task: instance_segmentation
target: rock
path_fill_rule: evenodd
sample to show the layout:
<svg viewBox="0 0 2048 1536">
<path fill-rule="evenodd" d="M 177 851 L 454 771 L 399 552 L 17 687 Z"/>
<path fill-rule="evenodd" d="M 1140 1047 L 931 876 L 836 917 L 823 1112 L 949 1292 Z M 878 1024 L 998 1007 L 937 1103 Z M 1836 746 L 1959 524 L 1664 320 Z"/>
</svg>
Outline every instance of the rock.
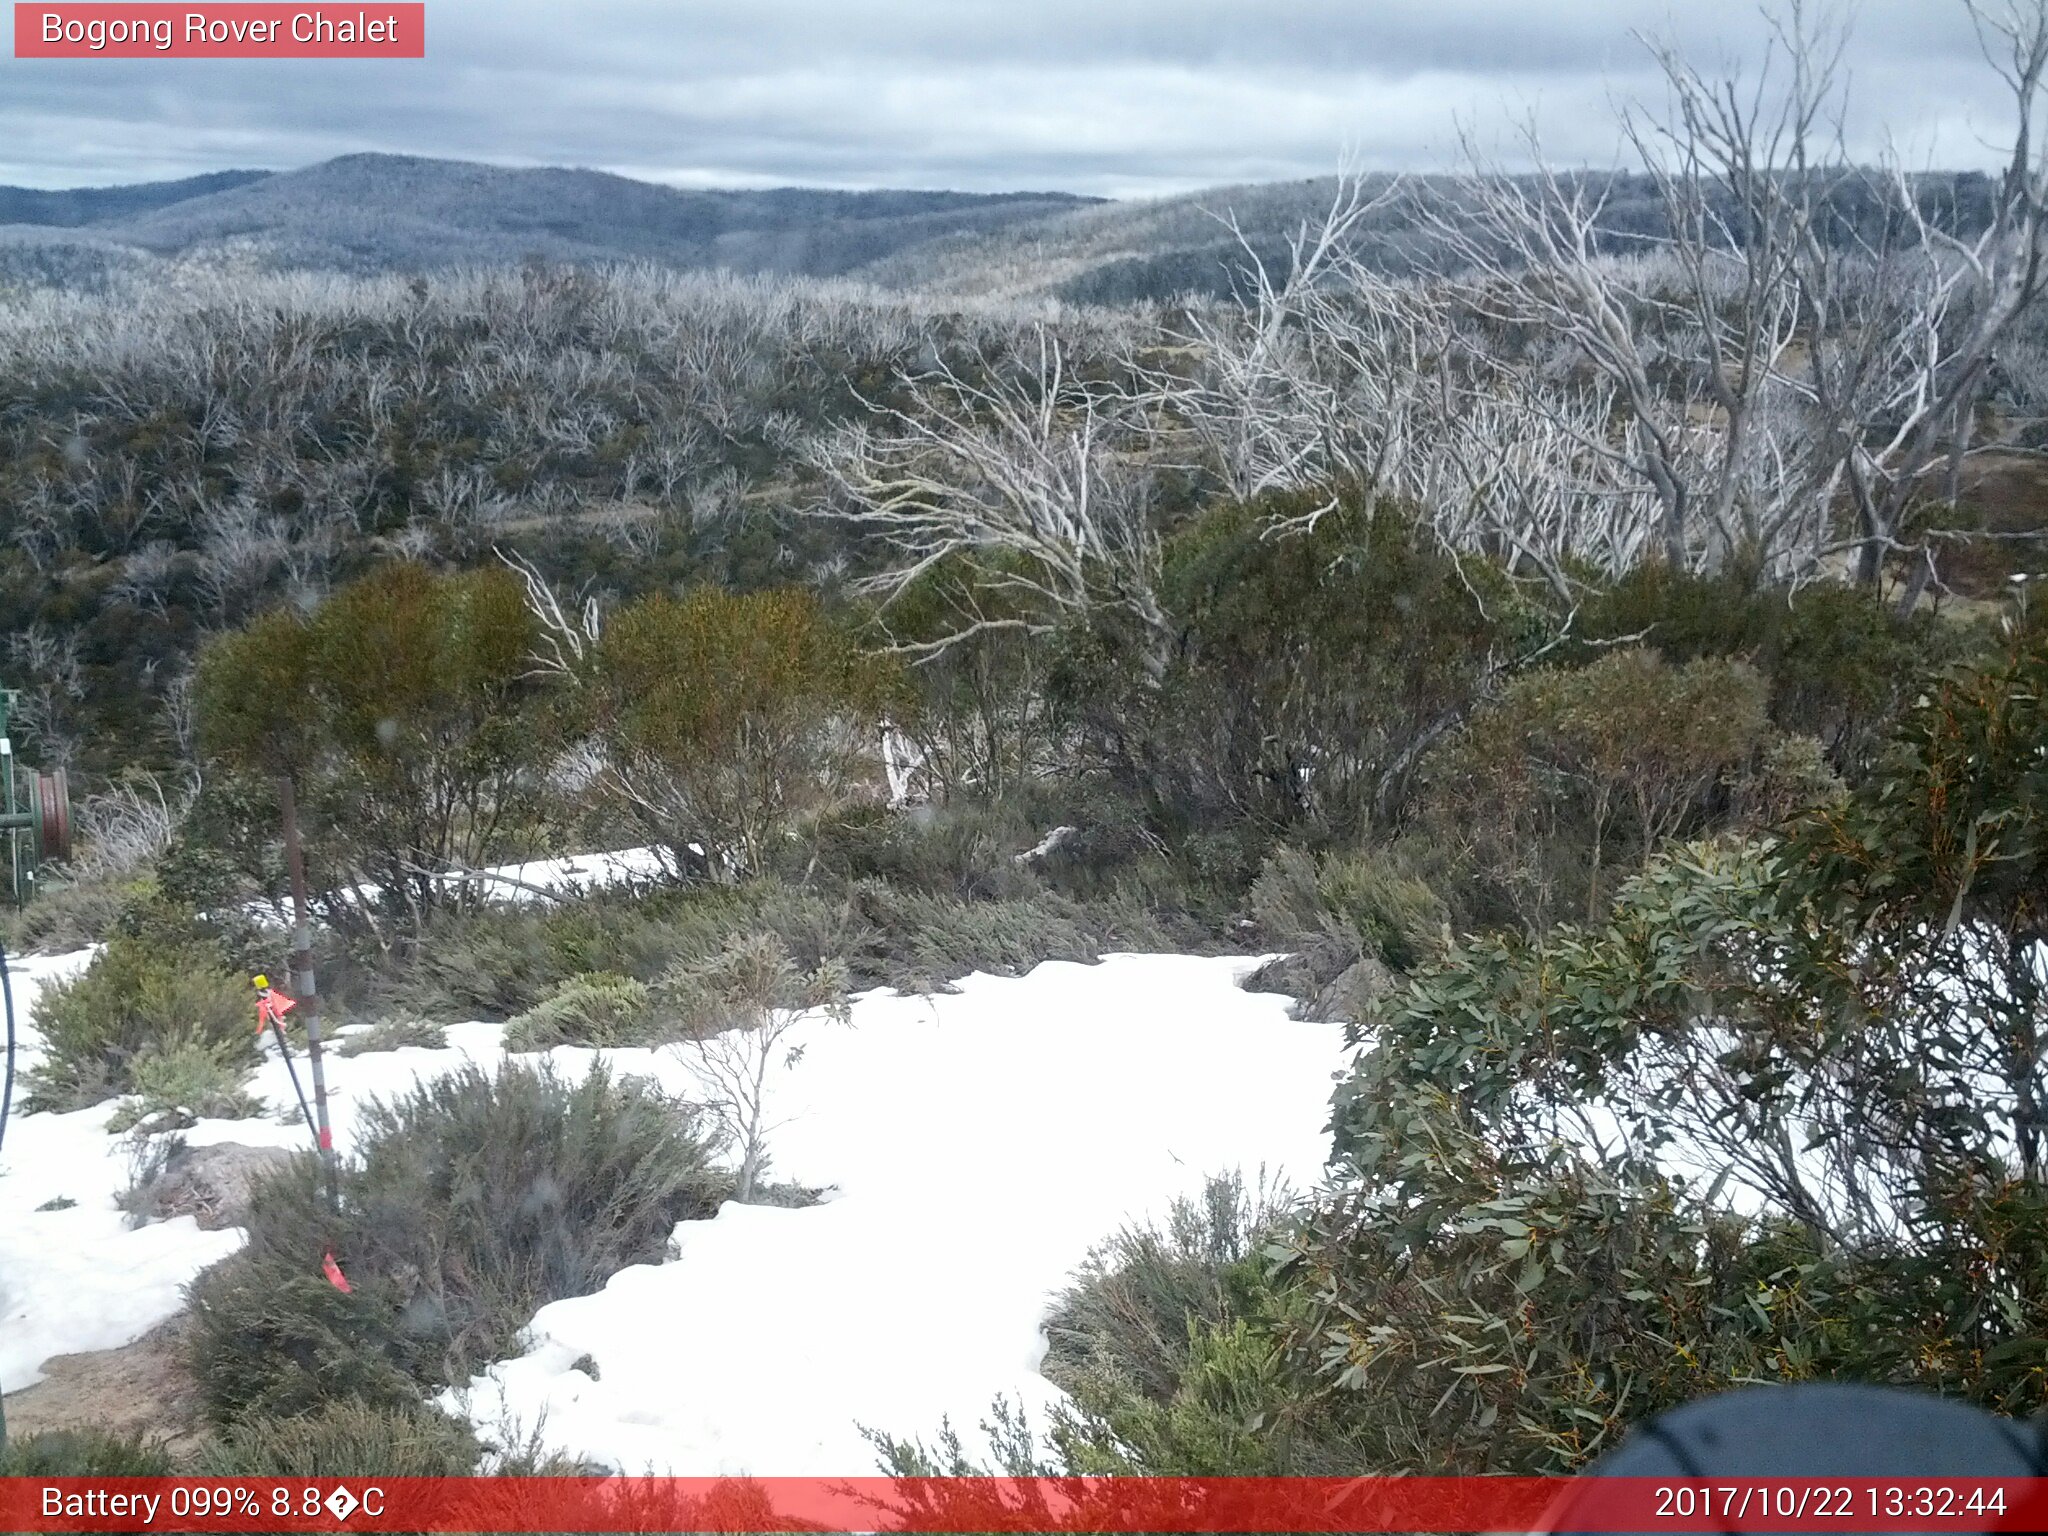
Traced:
<svg viewBox="0 0 2048 1536">
<path fill-rule="evenodd" d="M 1246 991 L 1282 993 L 1296 999 L 1297 1007 L 1321 990 L 1332 977 L 1324 968 L 1313 950 L 1284 953 L 1244 977 L 1242 985 Z"/>
<path fill-rule="evenodd" d="M 180 1313 L 129 1345 L 115 1349 L 59 1356 L 44 1363 L 44 1380 L 4 1398 L 9 1437 L 21 1437 L 47 1430 L 92 1429 L 162 1441 L 175 1457 L 202 1442 L 198 1386 L 190 1374 L 183 1337 L 187 1317 Z"/>
<path fill-rule="evenodd" d="M 1295 1018 L 1325 1022 L 1360 1023 L 1374 1004 L 1398 985 L 1395 974 L 1375 957 L 1358 955 L 1355 950 L 1332 943 L 1315 943 L 1305 949 L 1276 958 L 1249 975 L 1243 983 L 1246 990 L 1280 992 L 1297 999 L 1292 1011 Z"/>
<path fill-rule="evenodd" d="M 1395 974 L 1376 957 L 1362 956 L 1308 1000 L 1298 1012 L 1299 1017 L 1323 1021 L 1355 1024 L 1364 1022 L 1377 1002 L 1393 991 L 1398 984 Z"/>
<path fill-rule="evenodd" d="M 197 1122 L 197 1118 L 190 1109 L 182 1107 L 171 1107 L 154 1112 L 136 1123 L 131 1133 L 135 1138 L 143 1139 L 192 1128 Z"/>
<path fill-rule="evenodd" d="M 146 1190 L 139 1192 L 135 1212 L 145 1220 L 194 1215 L 200 1227 L 211 1230 L 246 1225 L 251 1190 L 257 1181 L 289 1165 L 297 1154 L 280 1148 L 225 1143 L 199 1147 L 180 1146 L 171 1152 L 162 1171 Z"/>
</svg>

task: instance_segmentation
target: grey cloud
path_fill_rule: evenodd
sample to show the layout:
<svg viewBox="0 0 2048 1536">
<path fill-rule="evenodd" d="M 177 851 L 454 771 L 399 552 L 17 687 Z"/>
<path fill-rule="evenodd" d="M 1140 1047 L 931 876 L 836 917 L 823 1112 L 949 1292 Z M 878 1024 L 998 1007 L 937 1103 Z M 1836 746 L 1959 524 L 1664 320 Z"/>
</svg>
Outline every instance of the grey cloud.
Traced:
<svg viewBox="0 0 2048 1536">
<path fill-rule="evenodd" d="M 1122 196 L 1326 172 L 1346 150 L 1365 166 L 1428 168 L 1446 163 L 1457 116 L 1486 131 L 1512 113 L 1535 112 L 1554 157 L 1599 162 L 1614 154 L 1613 100 L 1654 94 L 1654 77 L 1635 31 L 1669 36 L 1702 61 L 1760 56 L 1768 31 L 1751 7 L 1674 6 L 1625 0 L 1010 0 L 586 0 L 430 0 L 425 61 L 3 61 L 0 71 L 0 180 L 46 186 L 145 180 L 240 164 L 284 168 L 359 149 L 594 167 L 685 185 L 949 186 L 968 189 L 1053 188 Z M 1980 165 L 1998 128 L 1968 22 L 1952 0 L 1872 0 L 1861 9 L 1851 56 L 1861 108 L 1851 125 L 1855 148 L 1874 152 L 1888 130 L 1919 160 Z"/>
</svg>

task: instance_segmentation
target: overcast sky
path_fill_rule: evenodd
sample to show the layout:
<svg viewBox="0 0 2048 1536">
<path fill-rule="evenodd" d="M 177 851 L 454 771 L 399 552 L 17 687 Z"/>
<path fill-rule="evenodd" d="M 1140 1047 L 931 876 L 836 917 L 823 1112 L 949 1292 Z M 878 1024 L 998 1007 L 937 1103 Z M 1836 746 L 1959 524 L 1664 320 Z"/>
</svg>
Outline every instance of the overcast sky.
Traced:
<svg viewBox="0 0 2048 1536">
<path fill-rule="evenodd" d="M 1490 127 L 1533 110 L 1554 159 L 1609 164 L 1615 156 L 1612 102 L 1658 96 L 1635 30 L 1677 38 L 1701 62 L 1761 57 L 1765 26 L 1752 4 L 1621 0 L 593 0 L 430 0 L 424 61 L 97 61 L 0 59 L 0 181 L 46 187 L 138 182 L 231 167 L 290 168 L 358 150 L 596 168 L 679 185 L 1054 189 L 1123 197 L 1327 173 L 1346 152 L 1365 167 L 1426 168 L 1446 163 L 1457 119 Z M 1958 0 L 1866 0 L 1856 13 L 1852 49 L 1856 149 L 1871 152 L 1887 131 L 1915 163 L 1982 165 L 2000 124 L 1996 95 Z"/>
</svg>

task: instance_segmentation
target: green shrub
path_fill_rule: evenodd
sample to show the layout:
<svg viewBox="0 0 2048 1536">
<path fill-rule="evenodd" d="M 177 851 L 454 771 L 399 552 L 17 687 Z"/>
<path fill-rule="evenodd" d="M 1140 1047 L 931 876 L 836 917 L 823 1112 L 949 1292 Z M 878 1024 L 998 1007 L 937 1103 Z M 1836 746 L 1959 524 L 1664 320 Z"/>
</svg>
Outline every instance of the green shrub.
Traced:
<svg viewBox="0 0 2048 1536">
<path fill-rule="evenodd" d="M 1049 958 L 1089 961 L 1110 950 L 1183 949 L 1213 942 L 1215 929 L 1174 914 L 1185 876 L 1162 866 L 1159 890 L 1117 881 L 1089 900 L 1057 893 L 1026 877 L 1026 896 L 978 901 L 942 891 L 908 890 L 877 880 L 805 886 L 768 878 L 729 886 L 659 887 L 639 894 L 602 893 L 544 908 L 496 908 L 435 918 L 412 950 L 367 985 L 365 1007 L 450 1020 L 537 1015 L 508 1036 L 519 1050 L 566 1042 L 620 1046 L 675 1038 L 671 1025 L 655 1022 L 652 1035 L 630 1028 L 608 1040 L 552 1032 L 552 1016 L 572 1010 L 551 1005 L 580 977 L 610 973 L 597 989 L 610 999 L 639 997 L 621 982 L 653 984 L 676 967 L 708 962 L 736 939 L 772 934 L 805 971 L 835 962 L 844 966 L 854 989 L 884 984 L 925 991 L 975 970 L 1014 976 Z"/>
<path fill-rule="evenodd" d="M 656 1008 L 648 986 L 632 978 L 601 972 L 576 976 L 560 984 L 537 1005 L 509 1021 L 504 1035 L 506 1050 L 535 1051 L 562 1045 L 609 1048 L 657 1045 L 676 1036 L 671 1018 Z"/>
<path fill-rule="evenodd" d="M 1355 838 L 1398 812 L 1409 770 L 1426 744 L 1481 693 L 1489 667 L 1524 647 L 1517 632 L 1526 605 L 1494 562 L 1447 554 L 1413 513 L 1387 500 L 1319 487 L 1210 507 L 1177 527 L 1163 548 L 1159 598 L 1175 620 L 1178 641 L 1164 677 L 1153 679 L 1116 636 L 1075 636 L 1051 683 L 1086 743 L 1096 743 L 1118 784 L 1146 799 L 1154 827 L 1179 841 L 1188 829 L 1252 826 L 1268 837 Z M 1256 871 L 1261 848 L 1247 859 L 1239 891 Z"/>
<path fill-rule="evenodd" d="M 863 806 L 817 822 L 791 851 L 790 873 L 798 879 L 816 870 L 842 885 L 875 879 L 903 891 L 973 900 L 1015 899 L 1043 890 L 1043 883 L 1017 856 L 1039 843 L 1046 827 L 1068 819 L 1036 821 L 1026 804 L 965 802 L 927 808 L 929 814 L 917 818 L 882 806 Z"/>
<path fill-rule="evenodd" d="M 165 1477 L 173 1473 L 170 1455 L 160 1446 L 136 1437 L 88 1429 L 57 1429 L 10 1437 L 0 1449 L 0 1478 L 57 1477 Z"/>
<path fill-rule="evenodd" d="M 199 1118 L 241 1119 L 261 1113 L 262 1105 L 242 1087 L 250 1063 L 247 1042 L 210 1039 L 196 1032 L 187 1032 L 145 1045 L 135 1056 L 130 1067 L 131 1090 L 137 1099 L 118 1110 L 108 1123 L 109 1131 L 120 1132 L 157 1113 L 182 1109 Z"/>
<path fill-rule="evenodd" d="M 1049 959 L 1091 963 L 1107 951 L 1165 947 L 1159 929 L 1142 910 L 1088 907 L 1048 892 L 1024 900 L 975 902 L 898 891 L 879 883 L 864 882 L 853 891 L 853 909 L 877 933 L 868 951 L 852 961 L 855 980 L 886 984 L 906 990 L 932 990 L 970 972 L 1016 976 Z"/>
<path fill-rule="evenodd" d="M 1447 845 L 1459 849 L 1507 919 L 1536 932 L 1559 919 L 1602 914 L 1618 886 L 1660 843 L 1723 823 L 1771 738 L 1765 682 L 1748 662 L 1711 655 L 1674 665 L 1653 650 L 1616 650 L 1579 669 L 1545 668 L 1519 677 L 1432 755 L 1427 769 L 1429 825 Z"/>
<path fill-rule="evenodd" d="M 413 1016 L 401 1016 L 382 1020 L 366 1029 L 352 1031 L 340 1038 L 335 1053 L 345 1057 L 410 1048 L 437 1050 L 447 1048 L 446 1030 L 440 1025 Z"/>
<path fill-rule="evenodd" d="M 1561 1475 L 1576 1470 L 1639 1419 L 1741 1383 L 1825 1377 L 1843 1368 L 1839 1347 L 1859 1333 L 1875 1337 L 1857 1279 L 1827 1272 L 1814 1248 L 1775 1220 L 1746 1221 L 1701 1202 L 1651 1171 L 1600 1166 L 1574 1148 L 1527 1153 L 1528 1139 L 1453 1106 L 1426 1066 L 1386 1096 L 1399 1141 L 1363 1180 L 1351 1179 L 1313 1212 L 1300 1239 L 1296 1308 L 1278 1330 L 1293 1341 L 1301 1377 L 1294 1394 L 1351 1447 L 1355 1464 L 1386 1473 Z"/>
<path fill-rule="evenodd" d="M 1250 892 L 1249 909 L 1265 941 L 1295 947 L 1334 946 L 1334 959 L 1344 965 L 1364 955 L 1397 970 L 1406 970 L 1432 947 L 1446 919 L 1445 907 L 1428 883 L 1404 870 L 1402 858 L 1393 850 L 1362 850 L 1329 854 L 1319 859 L 1298 848 L 1282 848 L 1268 858 Z"/>
<path fill-rule="evenodd" d="M 452 867 L 488 865 L 547 811 L 542 771 L 561 743 L 556 701 L 535 676 L 531 660 L 539 633 L 519 577 L 498 565 L 441 574 L 409 562 L 381 565 L 337 590 L 315 610 L 279 606 L 208 642 L 195 671 L 194 702 L 205 753 L 228 776 L 258 783 L 289 772 L 298 786 L 309 873 L 333 923 L 350 923 L 363 904 L 355 889 L 374 885 L 392 912 L 428 911 L 453 899 L 453 887 L 438 877 Z M 249 809 L 270 825 L 271 810 L 254 792 Z"/>
<path fill-rule="evenodd" d="M 1262 940 L 1276 945 L 1297 946 L 1328 938 L 1333 916 L 1323 902 L 1316 856 L 1299 847 L 1287 846 L 1276 850 L 1267 860 L 1253 884 L 1248 897 L 1249 914 L 1260 929 Z"/>
<path fill-rule="evenodd" d="M 0 911 L 0 935 L 9 953 L 68 953 L 103 941 L 112 933 L 126 908 L 144 884 L 130 877 L 116 880 L 94 880 L 71 884 L 51 884 L 39 891 L 35 900 L 22 908 Z"/>
<path fill-rule="evenodd" d="M 490 909 L 430 919 L 398 969 L 380 969 L 386 962 L 378 955 L 372 995 L 374 1005 L 439 1016 L 452 1021 L 507 1019 L 527 1009 L 566 975 L 553 969 L 538 916 L 522 909 Z"/>
<path fill-rule="evenodd" d="M 543 1015 L 519 1028 L 520 1050 L 564 1041 L 542 1031 L 555 996 L 588 973 L 612 973 L 598 988 L 607 998 L 636 997 L 619 979 L 651 984 L 676 967 L 707 962 L 737 938 L 773 934 L 803 970 L 841 962 L 855 988 L 882 985 L 928 990 L 974 970 L 1016 975 L 1047 959 L 1091 960 L 1108 950 L 1182 948 L 1207 938 L 1152 916 L 1153 902 L 1135 888 L 1084 901 L 1040 888 L 1011 900 L 976 900 L 862 880 L 843 890 L 808 888 L 766 878 L 730 887 L 661 888 L 632 898 L 610 892 L 540 910 L 504 908 L 444 917 L 431 922 L 416 949 L 372 987 L 375 1007 L 451 1019 Z M 675 1036 L 660 1028 L 653 1037 L 618 1036 L 607 1044 L 650 1043 Z"/>
<path fill-rule="evenodd" d="M 219 1049 L 222 1061 L 254 1061 L 253 1002 L 246 983 L 227 969 L 215 945 L 194 939 L 168 944 L 128 934 L 116 934 L 78 978 L 42 990 L 32 1017 L 46 1044 L 46 1055 L 26 1077 L 30 1103 L 39 1108 L 68 1110 L 85 1107 L 113 1094 L 134 1090 L 137 1061 L 152 1048 L 165 1049 L 186 1041 Z"/>
<path fill-rule="evenodd" d="M 1924 606 L 1910 620 L 1898 621 L 1882 594 L 1844 582 L 1813 582 L 1793 592 L 1747 586 L 1732 578 L 1687 574 L 1652 562 L 1582 603 L 1573 627 L 1581 663 L 1596 659 L 1603 647 L 1635 635 L 1676 665 L 1710 656 L 1750 660 L 1767 682 L 1771 718 L 1781 729 L 1814 735 L 1822 741 L 1831 761 L 1845 772 L 1865 764 L 1925 680 L 1976 643 L 1964 627 L 1938 619 Z"/>
<path fill-rule="evenodd" d="M 738 593 L 705 586 L 680 598 L 657 592 L 612 613 L 586 664 L 607 761 L 614 766 L 600 781 L 615 791 L 619 813 L 672 853 L 678 867 L 763 873 L 772 850 L 795 819 L 840 805 L 874 771 L 872 722 L 886 710 L 893 668 L 833 621 L 812 593 L 799 589 Z"/>
<path fill-rule="evenodd" d="M 935 1447 L 870 1432 L 888 1470 L 898 1476 L 1055 1475 L 1348 1475 L 1371 1463 L 1357 1460 L 1346 1426 L 1288 1341 L 1284 1325 L 1300 1308 L 1298 1292 L 1272 1278 L 1270 1254 L 1293 1227 L 1295 1204 L 1281 1192 L 1246 1192 L 1239 1177 L 1211 1180 L 1201 1199 L 1176 1202 L 1165 1225 L 1132 1227 L 1095 1250 L 1049 1317 L 1046 1373 L 1069 1394 L 1045 1426 L 1046 1458 L 1021 1414 L 1000 1399 L 983 1425 L 995 1450 L 993 1468 L 967 1457 L 956 1433 L 942 1432 Z M 974 1524 L 971 1495 L 959 1510 L 962 1528 Z"/>
<path fill-rule="evenodd" d="M 418 1373 L 427 1347 L 403 1289 L 351 1262 L 347 1267 L 354 1293 L 344 1294 L 330 1285 L 319 1269 L 328 1243 L 340 1236 L 340 1224 L 327 1220 L 317 1161 L 309 1154 L 292 1173 L 262 1187 L 253 1220 L 272 1230 L 288 1226 L 304 1234 L 305 1248 L 294 1254 L 250 1248 L 202 1273 L 189 1290 L 191 1360 L 206 1412 L 218 1424 L 291 1418 L 345 1399 L 396 1411 L 419 1401 Z"/>
<path fill-rule="evenodd" d="M 397 967 L 384 963 L 368 990 L 376 1008 L 446 1019 L 509 1019 L 534 1008 L 564 983 L 584 974 L 607 972 L 649 983 L 677 963 L 709 958 L 737 933 L 775 932 L 806 965 L 852 952 L 858 925 L 842 899 L 764 879 L 735 886 L 658 887 L 644 892 L 603 892 L 545 907 L 498 907 L 434 918 Z"/>
<path fill-rule="evenodd" d="M 1834 1379 L 1906 1384 L 2020 1418 L 2043 1411 L 2040 1341 L 2048 1331 L 2048 1200 L 2028 1102 L 2040 1061 L 2010 1047 L 2039 1024 L 2042 911 L 2048 910 L 2048 643 L 2014 632 L 2007 654 L 1939 680 L 1907 712 L 1869 778 L 1802 815 L 1779 836 L 1665 848 L 1624 886 L 1601 924 L 1468 938 L 1449 948 L 1378 1009 L 1334 1098 L 1332 1180 L 1296 1260 L 1314 1301 L 1293 1333 L 1361 1436 L 1360 1464 L 1381 1472 L 1567 1472 L 1643 1417 L 1743 1381 Z M 1584 1124 L 1589 1103 L 1622 1137 L 1560 1139 L 1558 1128 Z"/>
<path fill-rule="evenodd" d="M 1362 952 L 1397 970 L 1409 969 L 1428 953 L 1440 935 L 1445 919 L 1444 905 L 1427 883 L 1401 869 L 1394 858 L 1370 850 L 1328 855 L 1320 864 L 1318 886 L 1325 907 L 1347 934 L 1354 935 Z"/>
<path fill-rule="evenodd" d="M 341 1399 L 294 1418 L 253 1420 L 235 1425 L 200 1453 L 193 1470 L 198 1476 L 220 1478 L 278 1476 L 324 1478 L 458 1477 L 474 1473 L 483 1448 L 468 1424 L 425 1404 L 383 1407 Z"/>
<path fill-rule="evenodd" d="M 1091 1252 L 1047 1318 L 1045 1374 L 1062 1387 L 1080 1387 L 1089 1376 L 1113 1375 L 1139 1392 L 1164 1399 L 1173 1395 L 1189 1365 L 1191 1323 L 1220 1326 L 1243 1314 L 1248 1295 L 1261 1284 L 1260 1248 L 1290 1220 L 1295 1201 L 1284 1189 L 1260 1186 L 1248 1192 L 1239 1173 L 1208 1179 L 1199 1201 L 1183 1197 L 1171 1204 L 1165 1223 L 1129 1226 Z"/>
<path fill-rule="evenodd" d="M 509 1353 L 534 1311 L 552 1299 L 588 1293 L 625 1266 L 662 1259 L 676 1221 L 712 1215 L 731 1181 L 714 1166 L 718 1143 L 694 1111 L 640 1078 L 616 1079 L 600 1066 L 577 1082 L 546 1069 L 509 1061 L 494 1076 L 472 1066 L 363 1112 L 357 1155 L 340 1174 L 338 1214 L 328 1203 L 311 1156 L 255 1191 L 245 1249 L 200 1277 L 192 1289 L 192 1360 L 209 1414 L 218 1422 L 306 1413 L 329 1400 L 352 1396 L 383 1407 L 410 1401 L 420 1388 L 465 1380 L 485 1363 Z M 321 1278 L 320 1255 L 333 1252 L 354 1289 L 344 1296 Z"/>
</svg>

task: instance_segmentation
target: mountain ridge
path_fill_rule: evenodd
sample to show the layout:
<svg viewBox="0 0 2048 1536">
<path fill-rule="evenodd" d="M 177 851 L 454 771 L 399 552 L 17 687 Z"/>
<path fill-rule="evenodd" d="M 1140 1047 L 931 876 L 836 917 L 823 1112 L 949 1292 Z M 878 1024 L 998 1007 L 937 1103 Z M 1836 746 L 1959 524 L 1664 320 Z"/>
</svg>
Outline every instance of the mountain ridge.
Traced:
<svg viewBox="0 0 2048 1536">
<path fill-rule="evenodd" d="M 415 156 L 355 153 L 280 173 L 229 172 L 172 183 L 52 192 L 0 187 L 0 223 L 10 226 L 10 246 L 43 249 L 112 243 L 154 258 L 188 258 L 237 247 L 276 267 L 410 272 L 535 259 L 564 262 L 649 261 L 678 267 L 837 277 L 925 242 L 990 232 L 1006 223 L 1091 205 L 1072 194 L 1024 192 L 988 194 L 914 190 L 843 192 L 796 187 L 724 190 L 677 189 L 601 171 L 558 167 L 507 167 Z"/>
</svg>

